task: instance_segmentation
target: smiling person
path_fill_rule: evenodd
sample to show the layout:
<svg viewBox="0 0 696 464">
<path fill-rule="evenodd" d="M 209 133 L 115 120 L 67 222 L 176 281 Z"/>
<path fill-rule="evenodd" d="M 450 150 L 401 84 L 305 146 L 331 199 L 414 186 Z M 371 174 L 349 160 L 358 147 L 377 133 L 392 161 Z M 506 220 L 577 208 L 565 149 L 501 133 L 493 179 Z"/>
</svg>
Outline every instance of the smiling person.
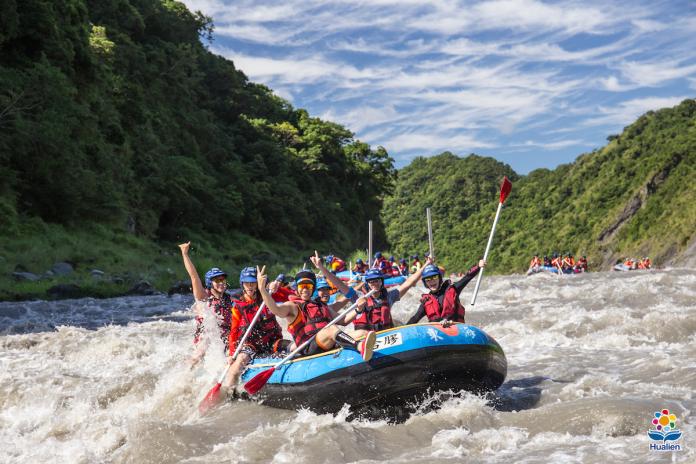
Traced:
<svg viewBox="0 0 696 464">
<path fill-rule="evenodd" d="M 282 336 L 282 329 L 278 323 L 274 314 L 266 306 L 254 326 L 235 360 L 228 356 L 228 362 L 232 363 L 227 375 L 221 386 L 226 389 L 236 384 L 247 365 L 258 355 L 266 355 L 279 352 L 285 347 Z M 236 349 L 239 341 L 250 327 L 252 321 L 263 301 L 258 288 L 257 269 L 253 267 L 245 267 L 240 273 L 239 283 L 242 288 L 242 293 L 239 299 L 233 300 L 232 319 L 229 337 L 229 348 L 231 354 Z"/>
<path fill-rule="evenodd" d="M 444 328 L 455 322 L 465 322 L 465 309 L 459 298 L 461 292 L 471 279 L 477 275 L 481 269 L 485 267 L 486 261 L 482 259 L 474 266 L 458 281 L 453 283 L 449 280 L 443 280 L 442 272 L 435 264 L 429 264 L 424 267 L 422 273 L 423 282 L 429 293 L 422 294 L 420 306 L 406 324 L 414 324 L 420 321 L 425 315 L 430 322 L 441 322 Z"/>
<path fill-rule="evenodd" d="M 302 351 L 300 355 L 305 356 L 332 350 L 336 345 L 358 351 L 365 362 L 372 358 L 375 340 L 374 332 L 368 333 L 364 340 L 359 342 L 335 326 L 326 327 L 332 319 L 332 314 L 328 305 L 319 298 L 311 299 L 317 284 L 315 273 L 304 269 L 296 274 L 295 278 L 297 298 L 283 303 L 276 303 L 265 287 L 267 277 L 262 272 L 258 271 L 258 279 L 259 291 L 264 301 L 272 313 L 279 317 L 284 317 L 288 323 L 288 331 L 294 339 L 295 346 L 299 346 L 306 341 L 315 336 L 312 340 Z M 317 254 L 316 259 L 321 261 Z"/>
<path fill-rule="evenodd" d="M 229 337 L 231 325 L 233 303 L 231 297 L 226 293 L 227 285 L 227 273 L 215 266 L 205 273 L 205 288 L 202 283 L 195 267 L 189 255 L 190 241 L 179 245 L 186 270 L 190 277 L 193 294 L 196 302 L 203 302 L 214 311 L 221 338 L 224 344 L 226 354 L 229 350 Z M 197 303 L 195 307 L 196 330 L 194 336 L 194 343 L 197 347 L 196 351 L 190 361 L 192 365 L 196 364 L 203 356 L 208 345 L 208 340 L 200 343 L 204 325 L 204 314 Z"/>
</svg>

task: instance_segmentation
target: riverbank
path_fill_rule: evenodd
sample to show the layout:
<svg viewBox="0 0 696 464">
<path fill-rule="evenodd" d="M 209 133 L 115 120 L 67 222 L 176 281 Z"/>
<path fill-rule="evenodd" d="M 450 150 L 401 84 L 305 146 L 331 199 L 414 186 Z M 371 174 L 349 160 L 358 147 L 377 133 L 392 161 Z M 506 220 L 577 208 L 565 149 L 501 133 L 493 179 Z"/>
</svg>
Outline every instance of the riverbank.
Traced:
<svg viewBox="0 0 696 464">
<path fill-rule="evenodd" d="M 71 228 L 30 219 L 7 234 L 0 235 L 0 301 L 10 301 L 91 297 L 104 298 L 127 295 L 145 295 L 183 291 L 190 283 L 183 266 L 177 243 L 191 240 L 192 244 L 191 255 L 200 273 L 215 265 L 234 273 L 242 266 L 254 264 L 268 264 L 269 275 L 298 268 L 302 261 L 301 256 L 309 256 L 309 251 L 299 251 L 286 245 L 261 241 L 243 234 L 232 232 L 223 236 L 211 236 L 183 231 L 177 242 L 156 242 L 127 232 L 93 224 Z"/>
</svg>

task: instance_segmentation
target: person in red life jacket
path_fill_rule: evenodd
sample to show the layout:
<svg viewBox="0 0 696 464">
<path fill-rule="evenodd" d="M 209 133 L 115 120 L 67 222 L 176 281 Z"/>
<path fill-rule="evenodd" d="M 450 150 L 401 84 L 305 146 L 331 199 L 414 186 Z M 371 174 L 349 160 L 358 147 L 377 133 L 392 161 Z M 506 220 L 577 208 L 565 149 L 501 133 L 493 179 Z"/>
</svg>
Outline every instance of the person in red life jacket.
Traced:
<svg viewBox="0 0 696 464">
<path fill-rule="evenodd" d="M 552 256 L 551 265 L 557 269 L 560 274 L 562 271 L 562 260 L 556 252 Z"/>
<path fill-rule="evenodd" d="M 638 268 L 641 269 L 646 270 L 651 269 L 651 261 L 649 257 L 644 257 L 638 264 Z"/>
<path fill-rule="evenodd" d="M 331 309 L 319 298 L 311 299 L 316 286 L 316 277 L 314 273 L 306 269 L 297 273 L 295 278 L 297 298 L 284 303 L 276 303 L 265 288 L 266 276 L 259 271 L 259 290 L 264 301 L 268 307 L 276 316 L 285 318 L 288 323 L 288 331 L 294 339 L 295 346 L 299 346 L 316 335 L 300 354 L 304 356 L 331 350 L 337 345 L 343 347 L 356 350 L 360 353 L 364 361 L 369 361 L 372 357 L 375 340 L 374 332 L 368 333 L 364 340 L 359 342 L 335 326 L 326 327 L 332 319 Z M 328 277 L 334 275 L 327 272 Z M 316 259 L 321 262 L 317 254 Z"/>
<path fill-rule="evenodd" d="M 345 261 L 333 255 L 329 255 L 325 258 L 326 262 L 326 266 L 330 272 L 335 273 L 347 270 Z"/>
<path fill-rule="evenodd" d="M 282 330 L 276 319 L 275 315 L 265 306 L 260 316 L 247 338 L 236 359 L 228 358 L 231 367 L 222 383 L 222 388 L 226 391 L 237 384 L 239 378 L 246 367 L 257 355 L 276 353 L 280 352 L 290 344 L 282 339 Z M 233 301 L 232 320 L 229 338 L 230 354 L 236 350 L 237 345 L 248 329 L 262 303 L 262 299 L 258 290 L 257 271 L 254 267 L 247 267 L 241 270 L 239 281 L 242 288 L 242 293 L 239 299 Z"/>
<path fill-rule="evenodd" d="M 290 287 L 288 283 L 286 275 L 282 273 L 277 276 L 275 280 L 269 284 L 268 288 L 275 302 L 285 302 L 289 300 L 292 296 L 296 296 L 295 292 Z"/>
<path fill-rule="evenodd" d="M 578 272 L 587 272 L 588 265 L 587 261 L 586 256 L 582 256 L 582 258 L 579 258 L 575 268 Z"/>
<path fill-rule="evenodd" d="M 191 280 L 191 286 L 196 303 L 194 306 L 196 325 L 194 336 L 194 342 L 196 349 L 189 362 L 193 366 L 202 358 L 210 342 L 201 338 L 203 333 L 204 327 L 206 307 L 210 308 L 215 316 L 216 321 L 224 346 L 225 352 L 229 351 L 228 341 L 231 324 L 233 302 L 230 296 L 226 293 L 227 287 L 227 274 L 219 268 L 213 268 L 205 273 L 205 288 L 202 283 L 195 267 L 189 255 L 190 241 L 179 245 L 185 267 Z"/>
<path fill-rule="evenodd" d="M 534 255 L 531 261 L 530 262 L 530 268 L 532 268 L 537 267 L 542 265 L 542 262 L 538 255 Z"/>
<path fill-rule="evenodd" d="M 408 320 L 407 324 L 415 324 L 426 315 L 430 322 L 441 322 L 444 328 L 455 322 L 465 322 L 465 309 L 460 300 L 460 293 L 470 280 L 474 278 L 487 263 L 482 259 L 477 266 L 473 266 L 463 278 L 453 283 L 449 280 L 444 280 L 439 268 L 432 264 L 425 266 L 422 275 L 423 282 L 429 293 L 421 295 L 421 303 L 415 314 Z"/>
<path fill-rule="evenodd" d="M 372 269 L 377 269 L 383 274 L 387 275 L 391 275 L 391 267 L 389 263 L 383 256 L 381 252 L 376 252 L 374 256 L 375 260 L 372 265 Z"/>
<path fill-rule="evenodd" d="M 562 264 L 562 268 L 564 271 L 568 271 L 572 270 L 575 264 L 575 261 L 573 257 L 574 256 L 569 253 L 568 253 L 563 257 Z"/>
<path fill-rule="evenodd" d="M 400 275 L 408 277 L 409 273 L 409 268 L 407 262 L 405 258 L 401 258 L 399 264 L 399 269 Z"/>
<path fill-rule="evenodd" d="M 360 274 L 364 274 L 369 268 L 369 267 L 361 258 L 358 258 L 355 265 L 352 269 L 353 273 Z"/>
<path fill-rule="evenodd" d="M 351 311 L 345 318 L 346 322 L 354 322 L 354 336 L 359 337 L 370 331 L 379 331 L 395 327 L 391 315 L 391 308 L 397 302 L 418 282 L 424 269 L 422 267 L 400 285 L 390 289 L 384 288 L 384 277 L 379 271 L 372 269 L 365 274 L 365 293 L 375 289 L 376 293 L 368 297 L 360 296 L 359 305 L 355 311 Z"/>
<path fill-rule="evenodd" d="M 410 270 L 412 274 L 413 273 L 414 273 L 422 267 L 418 254 L 416 254 L 411 256 L 412 261 Z"/>
<path fill-rule="evenodd" d="M 546 254 L 543 258 L 543 266 L 547 267 L 551 267 L 552 265 L 551 261 Z"/>
<path fill-rule="evenodd" d="M 539 272 L 542 263 L 538 256 L 539 255 L 534 255 L 530 263 L 527 273 L 527 275 L 533 274 L 534 273 Z"/>
<path fill-rule="evenodd" d="M 318 297 L 322 302 L 328 306 L 332 316 L 332 318 L 337 316 L 341 309 L 347 305 L 350 301 L 348 298 L 336 298 L 335 303 L 329 303 L 332 293 L 333 288 L 327 280 L 323 279 L 317 279 L 316 290 Z M 342 321 L 336 324 L 339 325 L 347 325 L 346 321 Z"/>
</svg>

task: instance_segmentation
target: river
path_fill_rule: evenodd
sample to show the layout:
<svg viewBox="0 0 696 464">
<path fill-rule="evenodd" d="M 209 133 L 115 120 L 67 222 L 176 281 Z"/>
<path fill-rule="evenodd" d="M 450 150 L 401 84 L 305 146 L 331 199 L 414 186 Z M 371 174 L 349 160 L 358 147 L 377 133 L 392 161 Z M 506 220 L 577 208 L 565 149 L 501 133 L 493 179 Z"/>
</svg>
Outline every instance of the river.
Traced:
<svg viewBox="0 0 696 464">
<path fill-rule="evenodd" d="M 525 463 L 566 462 L 599 463 L 696 462 L 696 269 L 665 270 L 585 274 L 560 277 L 548 274 L 485 277 L 475 307 L 469 307 L 473 282 L 463 291 L 468 323 L 481 327 L 502 345 L 508 360 L 508 377 L 493 399 L 469 394 L 435 396 L 439 409 L 427 405 L 398 424 L 384 420 L 348 420 L 348 408 L 336 415 L 275 409 L 247 401 L 230 401 L 202 419 L 197 415 L 197 403 L 213 385 L 223 364 L 223 356 L 212 353 L 197 368 L 187 369 L 185 362 L 192 349 L 192 296 L 165 296 L 0 303 L 0 462 L 41 463 L 220 463 L 352 463 L 521 462 Z M 675 427 L 682 432 L 679 452 L 651 451 L 648 433 L 655 412 L 667 409 L 677 417 Z M 405 320 L 418 306 L 419 289 L 414 289 L 394 309 L 395 318 Z"/>
</svg>

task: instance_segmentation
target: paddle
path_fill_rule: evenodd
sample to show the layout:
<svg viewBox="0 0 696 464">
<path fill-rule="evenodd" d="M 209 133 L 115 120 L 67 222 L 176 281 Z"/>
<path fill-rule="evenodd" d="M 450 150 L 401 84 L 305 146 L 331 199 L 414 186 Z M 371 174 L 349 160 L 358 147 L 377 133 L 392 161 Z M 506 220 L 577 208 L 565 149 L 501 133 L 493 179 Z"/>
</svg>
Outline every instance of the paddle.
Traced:
<svg viewBox="0 0 696 464">
<path fill-rule="evenodd" d="M 372 269 L 372 254 L 373 250 L 372 243 L 372 220 L 369 220 L 368 225 L 368 233 L 369 237 L 368 238 L 368 269 Z"/>
<path fill-rule="evenodd" d="M 263 388 L 277 368 L 290 360 L 298 354 L 303 349 L 315 338 L 317 334 L 315 334 L 299 346 L 274 366 L 257 374 L 246 383 L 244 387 L 247 392 L 252 395 L 255 394 Z M 359 304 L 357 302 L 344 310 L 335 318 L 324 327 L 325 328 L 332 326 L 342 319 L 346 314 L 355 308 Z M 363 296 L 365 297 L 371 296 L 376 290 L 372 290 Z"/>
<path fill-rule="evenodd" d="M 429 241 L 429 255 L 433 261 L 435 260 L 434 253 L 433 237 L 432 230 L 432 224 L 430 208 L 426 208 L 427 222 L 428 235 Z"/>
<path fill-rule="evenodd" d="M 233 363 L 228 363 L 222 374 L 219 378 L 216 384 L 208 393 L 204 398 L 199 405 L 199 413 L 203 415 L 220 402 L 220 392 L 222 383 L 226 376 L 232 364 Z M 254 317 L 238 345 L 232 357 L 232 362 L 237 358 L 245 342 L 259 318 L 266 304 L 262 302 Z"/>
<path fill-rule="evenodd" d="M 499 204 L 485 251 L 483 258 L 484 262 L 487 258 L 492 242 L 496 227 L 503 204 L 511 190 L 512 185 L 508 178 L 505 176 L 501 185 Z M 475 302 L 480 285 L 483 273 L 483 269 L 480 269 L 473 295 L 470 304 L 473 306 Z"/>
</svg>

